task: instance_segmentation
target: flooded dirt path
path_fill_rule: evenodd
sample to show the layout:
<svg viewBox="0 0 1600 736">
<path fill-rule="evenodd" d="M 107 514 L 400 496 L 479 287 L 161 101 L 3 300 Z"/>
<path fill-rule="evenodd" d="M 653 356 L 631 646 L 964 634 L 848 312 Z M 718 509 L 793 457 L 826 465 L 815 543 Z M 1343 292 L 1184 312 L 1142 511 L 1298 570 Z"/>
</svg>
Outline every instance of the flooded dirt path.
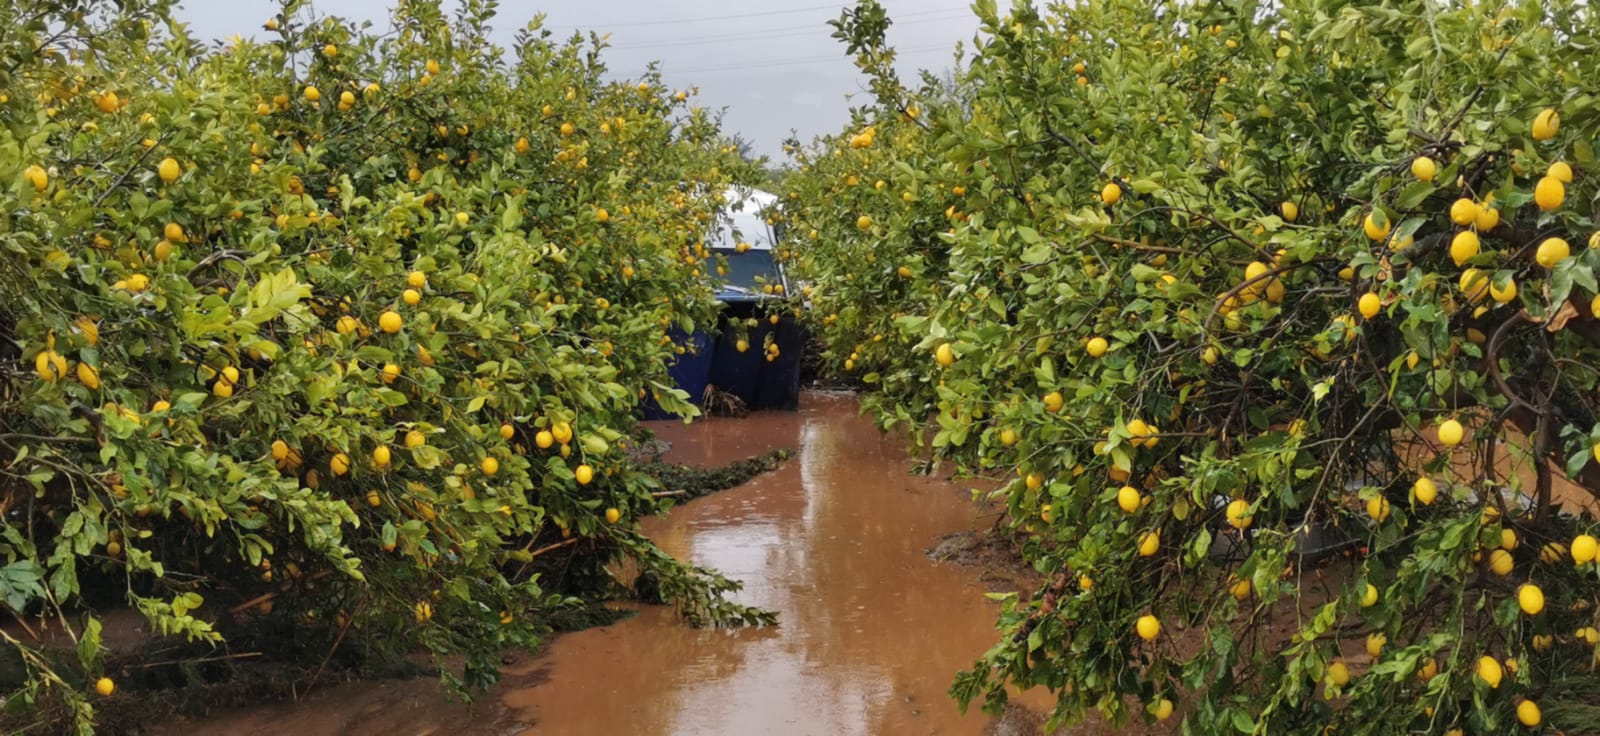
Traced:
<svg viewBox="0 0 1600 736">
<path fill-rule="evenodd" d="M 930 562 L 925 553 L 941 536 L 988 523 L 958 486 L 910 475 L 902 439 L 883 436 L 861 418 L 850 396 L 807 394 L 801 412 L 652 426 L 673 447 L 666 460 L 700 466 L 719 465 L 783 446 L 797 450 L 789 463 L 740 487 L 694 501 L 645 524 L 645 531 L 668 552 L 745 582 L 738 600 L 779 611 L 781 624 L 771 628 L 728 631 L 688 629 L 666 607 L 643 607 L 638 615 L 617 624 L 560 636 L 539 656 L 512 657 L 503 684 L 471 705 L 449 702 L 433 681 L 346 684 L 324 689 L 299 704 L 266 707 L 172 730 L 183 734 L 388 734 L 469 733 L 676 736 L 707 734 L 822 735 L 990 733 L 994 720 L 975 709 L 963 717 L 945 693 L 956 671 L 969 666 L 993 642 L 996 607 L 982 595 L 997 583 L 981 583 L 977 569 Z M 1027 699 L 1036 709 L 1047 705 L 1038 696 Z"/>
</svg>

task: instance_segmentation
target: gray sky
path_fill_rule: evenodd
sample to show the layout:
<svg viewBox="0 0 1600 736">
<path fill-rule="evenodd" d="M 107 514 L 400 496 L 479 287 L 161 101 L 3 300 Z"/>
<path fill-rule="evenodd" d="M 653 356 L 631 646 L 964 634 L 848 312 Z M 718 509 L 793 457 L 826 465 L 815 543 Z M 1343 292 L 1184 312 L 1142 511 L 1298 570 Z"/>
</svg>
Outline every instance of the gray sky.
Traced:
<svg viewBox="0 0 1600 736">
<path fill-rule="evenodd" d="M 615 78 L 634 78 L 652 61 L 661 61 L 664 81 L 676 89 L 699 85 L 703 107 L 726 108 L 725 128 L 752 141 L 760 152 L 781 160 L 780 142 L 795 128 L 803 140 L 838 129 L 846 121 L 850 94 L 863 93 L 864 85 L 825 21 L 838 16 L 843 0 L 750 0 L 741 3 L 722 0 L 560 0 L 544 3 L 504 0 L 495 23 L 497 42 L 508 46 L 515 31 L 539 12 L 546 14 L 546 26 L 564 35 L 578 28 L 613 33 L 605 58 Z M 910 83 L 918 68 L 942 69 L 950 65 L 957 40 L 970 40 L 978 25 L 965 0 L 882 0 L 893 20 L 889 40 L 900 52 L 899 72 Z M 199 37 L 263 36 L 260 25 L 277 10 L 274 0 L 186 0 L 179 14 Z M 377 28 L 385 27 L 392 0 L 318 0 L 315 11 L 354 20 L 372 20 Z"/>
</svg>

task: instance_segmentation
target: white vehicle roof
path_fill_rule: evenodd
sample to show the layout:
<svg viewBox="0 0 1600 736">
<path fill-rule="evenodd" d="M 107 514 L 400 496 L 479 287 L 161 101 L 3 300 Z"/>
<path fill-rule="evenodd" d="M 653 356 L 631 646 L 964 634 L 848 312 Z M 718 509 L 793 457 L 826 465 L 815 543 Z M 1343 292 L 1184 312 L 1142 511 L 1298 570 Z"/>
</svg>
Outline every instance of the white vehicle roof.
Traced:
<svg viewBox="0 0 1600 736">
<path fill-rule="evenodd" d="M 740 242 L 749 242 L 754 250 L 771 250 L 774 246 L 772 228 L 766 224 L 764 211 L 778 202 L 778 197 L 772 193 L 752 188 L 732 187 L 724 192 L 726 203 L 724 211 L 726 222 L 719 222 L 716 231 L 708 238 L 710 247 L 722 249 L 732 249 Z"/>
</svg>

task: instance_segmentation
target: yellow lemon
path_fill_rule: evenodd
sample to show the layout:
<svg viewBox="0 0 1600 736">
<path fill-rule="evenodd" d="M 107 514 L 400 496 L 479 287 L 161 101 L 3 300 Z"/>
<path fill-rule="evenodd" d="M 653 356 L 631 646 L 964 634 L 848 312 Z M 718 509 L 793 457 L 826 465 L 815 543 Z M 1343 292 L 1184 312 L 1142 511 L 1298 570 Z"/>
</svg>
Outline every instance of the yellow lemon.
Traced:
<svg viewBox="0 0 1600 736">
<path fill-rule="evenodd" d="M 1280 211 L 1283 219 L 1287 222 L 1294 222 L 1298 219 L 1299 210 L 1298 205 L 1291 201 L 1285 201 L 1280 204 Z"/>
<path fill-rule="evenodd" d="M 1136 631 L 1139 637 L 1147 641 L 1153 640 L 1159 635 L 1161 627 L 1159 620 L 1153 615 L 1146 614 L 1138 618 L 1136 622 Z"/>
<path fill-rule="evenodd" d="M 1237 529 L 1245 529 L 1251 526 L 1253 522 L 1253 516 L 1250 509 L 1251 504 L 1243 499 L 1235 499 L 1228 504 L 1225 511 L 1226 520 L 1231 526 Z"/>
<path fill-rule="evenodd" d="M 1159 551 L 1160 545 L 1160 535 L 1159 531 L 1152 531 L 1142 534 L 1138 548 L 1138 552 L 1141 557 L 1150 557 L 1155 555 Z"/>
<path fill-rule="evenodd" d="M 1122 188 L 1114 182 L 1109 182 L 1103 188 L 1101 192 L 1101 197 L 1104 202 L 1109 205 L 1114 205 L 1118 203 L 1122 196 Z"/>
<path fill-rule="evenodd" d="M 1478 660 L 1477 667 L 1477 677 L 1493 688 L 1498 688 L 1503 678 L 1503 670 L 1499 661 L 1492 657 L 1485 655 Z"/>
<path fill-rule="evenodd" d="M 1525 726 L 1531 728 L 1539 726 L 1542 722 L 1542 714 L 1538 705 L 1531 700 L 1524 700 L 1517 706 L 1517 716 L 1520 723 Z"/>
<path fill-rule="evenodd" d="M 1089 339 L 1085 346 L 1086 351 L 1090 357 L 1099 358 L 1105 355 L 1108 351 L 1109 345 L 1105 338 L 1096 336 Z"/>
<path fill-rule="evenodd" d="M 396 312 L 391 310 L 383 312 L 380 316 L 378 323 L 381 330 L 386 333 L 391 334 L 397 333 L 402 329 L 404 322 L 403 318 Z"/>
<path fill-rule="evenodd" d="M 1550 165 L 1547 171 L 1547 176 L 1555 178 L 1565 183 L 1571 183 L 1573 179 L 1573 172 L 1569 164 L 1563 161 L 1556 161 Z"/>
<path fill-rule="evenodd" d="M 1387 638 L 1385 634 L 1381 632 L 1374 632 L 1367 636 L 1365 645 L 1368 655 L 1375 660 L 1379 658 L 1384 647 L 1387 643 Z"/>
<path fill-rule="evenodd" d="M 1410 168 L 1411 172 L 1418 180 L 1426 182 L 1431 182 L 1434 178 L 1437 172 L 1437 165 L 1430 157 L 1424 156 L 1420 156 L 1412 160 Z"/>
<path fill-rule="evenodd" d="M 1437 487 L 1434 481 L 1427 477 L 1423 476 L 1418 478 L 1415 482 L 1412 489 L 1413 496 L 1416 500 L 1424 505 L 1431 505 L 1437 497 Z"/>
<path fill-rule="evenodd" d="M 619 509 L 612 507 L 614 508 L 608 508 L 605 513 L 605 517 L 608 523 L 614 524 L 619 522 L 621 518 L 621 513 Z"/>
<path fill-rule="evenodd" d="M 1380 496 L 1376 496 L 1366 502 L 1366 510 L 1371 518 L 1381 523 L 1387 519 L 1391 512 L 1391 508 L 1387 498 Z"/>
<path fill-rule="evenodd" d="M 157 167 L 157 172 L 160 179 L 165 183 L 169 184 L 178 179 L 181 174 L 181 168 L 178 162 L 170 156 L 160 161 Z"/>
<path fill-rule="evenodd" d="M 112 679 L 105 677 L 101 677 L 96 682 L 96 692 L 102 696 L 111 696 L 115 690 L 115 684 Z"/>
<path fill-rule="evenodd" d="M 1329 682 L 1338 687 L 1342 687 L 1348 684 L 1350 677 L 1348 667 L 1342 662 L 1337 661 L 1330 664 L 1327 669 L 1327 675 Z"/>
<path fill-rule="evenodd" d="M 484 475 L 491 476 L 497 474 L 499 467 L 499 462 L 494 456 L 485 456 L 480 463 L 480 468 Z"/>
<path fill-rule="evenodd" d="M 1545 596 L 1537 585 L 1529 583 L 1520 587 L 1518 591 L 1518 600 L 1521 610 L 1527 615 L 1531 616 L 1539 614 L 1545 607 Z"/>
<path fill-rule="evenodd" d="M 1588 534 L 1582 534 L 1574 538 L 1570 546 L 1570 555 L 1576 564 L 1584 564 L 1595 560 L 1597 553 L 1600 553 L 1600 541 Z"/>
<path fill-rule="evenodd" d="M 1364 587 L 1360 601 L 1361 607 L 1366 608 L 1375 605 L 1379 599 L 1379 590 L 1373 585 L 1369 583 Z"/>
<path fill-rule="evenodd" d="M 1363 229 L 1368 238 L 1374 241 L 1382 241 L 1386 240 L 1391 230 L 1391 226 L 1387 216 L 1381 210 L 1374 210 L 1364 218 Z"/>
<path fill-rule="evenodd" d="M 1471 230 L 1463 230 L 1453 237 L 1450 246 L 1450 255 L 1457 266 L 1461 266 L 1471 259 L 1479 254 L 1481 247 L 1480 239 L 1477 233 Z"/>
<path fill-rule="evenodd" d="M 329 462 L 329 470 L 336 476 L 342 476 L 349 472 L 350 466 L 350 458 L 346 454 L 341 452 L 334 455 Z"/>
<path fill-rule="evenodd" d="M 1558 264 L 1570 256 L 1570 244 L 1565 240 L 1558 237 L 1552 237 L 1544 240 L 1536 249 L 1535 258 L 1537 263 L 1547 269 L 1552 269 Z"/>
<path fill-rule="evenodd" d="M 1481 210 L 1479 204 L 1468 198 L 1459 198 L 1452 203 L 1449 212 L 1450 219 L 1457 225 L 1465 227 L 1474 224 L 1477 217 Z"/>
<path fill-rule="evenodd" d="M 303 91 L 303 95 L 306 100 L 313 103 L 320 101 L 320 92 L 316 86 L 306 86 Z"/>
<path fill-rule="evenodd" d="M 587 485 L 592 481 L 594 474 L 593 468 L 586 464 L 580 464 L 574 471 L 576 481 L 581 485 Z"/>
<path fill-rule="evenodd" d="M 935 357 L 936 361 L 940 366 L 947 367 L 953 364 L 955 357 L 949 343 L 939 344 L 935 352 Z"/>
<path fill-rule="evenodd" d="M 381 468 L 389 466 L 392 460 L 392 455 L 391 450 L 386 446 L 380 445 L 373 450 L 373 460 L 375 465 Z"/>
<path fill-rule="evenodd" d="M 1516 298 L 1518 292 L 1518 288 L 1515 279 L 1508 278 L 1503 288 L 1491 282 L 1489 291 L 1492 299 L 1497 303 L 1504 304 L 1509 302 Z"/>
<path fill-rule="evenodd" d="M 1503 549 L 1494 549 L 1489 556 L 1490 570 L 1495 574 L 1501 576 L 1505 576 L 1510 574 L 1514 568 L 1514 560 L 1511 554 Z"/>
<path fill-rule="evenodd" d="M 1367 292 L 1361 296 L 1358 302 L 1358 309 L 1363 318 L 1368 319 L 1372 319 L 1378 315 L 1382 306 L 1380 297 L 1375 292 Z"/>
<path fill-rule="evenodd" d="M 1119 507 L 1126 513 L 1133 513 L 1139 509 L 1142 504 L 1142 497 L 1138 490 L 1130 486 L 1122 486 L 1117 493 L 1117 502 Z"/>
<path fill-rule="evenodd" d="M 1537 113 L 1532 123 L 1530 133 L 1535 141 L 1544 141 L 1554 137 L 1560 129 L 1560 115 L 1554 108 L 1546 108 Z"/>
<path fill-rule="evenodd" d="M 1535 187 L 1534 194 L 1535 202 L 1542 211 L 1551 211 L 1561 206 L 1565 197 L 1565 186 L 1563 182 L 1555 177 L 1545 176 L 1538 181 Z"/>
<path fill-rule="evenodd" d="M 1457 421 L 1453 419 L 1447 419 L 1439 425 L 1438 432 L 1439 441 L 1446 446 L 1454 446 L 1459 444 L 1464 437 L 1464 430 L 1461 424 Z"/>
<path fill-rule="evenodd" d="M 1498 209 L 1493 207 L 1483 206 L 1480 211 L 1474 222 L 1474 227 L 1481 232 L 1487 232 L 1494 229 L 1499 224 L 1500 218 L 1500 214 Z"/>
<path fill-rule="evenodd" d="M 1064 404 L 1064 396 L 1059 392 L 1053 391 L 1043 397 L 1044 408 L 1050 413 L 1058 413 Z"/>
</svg>

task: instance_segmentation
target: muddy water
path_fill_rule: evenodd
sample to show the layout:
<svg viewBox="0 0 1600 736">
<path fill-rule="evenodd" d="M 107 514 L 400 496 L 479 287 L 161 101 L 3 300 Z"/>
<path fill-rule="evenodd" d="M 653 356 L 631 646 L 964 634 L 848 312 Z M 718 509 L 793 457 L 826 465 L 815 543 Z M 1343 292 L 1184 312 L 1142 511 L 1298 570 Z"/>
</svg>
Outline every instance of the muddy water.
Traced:
<svg viewBox="0 0 1600 736">
<path fill-rule="evenodd" d="M 780 469 L 734 489 L 686 504 L 644 528 L 668 552 L 745 582 L 739 601 L 778 610 L 782 623 L 776 628 L 731 631 L 693 630 L 678 623 L 669 609 L 651 607 L 616 625 L 561 636 L 539 657 L 512 658 L 502 685 L 471 706 L 450 703 L 431 682 L 351 684 L 328 688 L 297 704 L 263 708 L 202 724 L 184 724 L 170 733 L 237 734 L 473 733 L 671 736 L 709 734 L 988 734 L 993 720 L 975 710 L 963 717 L 945 693 L 952 677 L 992 643 L 995 609 L 973 569 L 930 562 L 924 553 L 940 536 L 982 523 L 967 495 L 956 486 L 911 476 L 900 440 L 880 436 L 847 396 L 807 395 L 802 411 L 653 427 L 673 446 L 668 460 L 699 465 L 717 465 L 779 447 L 795 448 L 797 455 Z M 1042 696 L 1024 699 L 1039 709 Z"/>
</svg>

